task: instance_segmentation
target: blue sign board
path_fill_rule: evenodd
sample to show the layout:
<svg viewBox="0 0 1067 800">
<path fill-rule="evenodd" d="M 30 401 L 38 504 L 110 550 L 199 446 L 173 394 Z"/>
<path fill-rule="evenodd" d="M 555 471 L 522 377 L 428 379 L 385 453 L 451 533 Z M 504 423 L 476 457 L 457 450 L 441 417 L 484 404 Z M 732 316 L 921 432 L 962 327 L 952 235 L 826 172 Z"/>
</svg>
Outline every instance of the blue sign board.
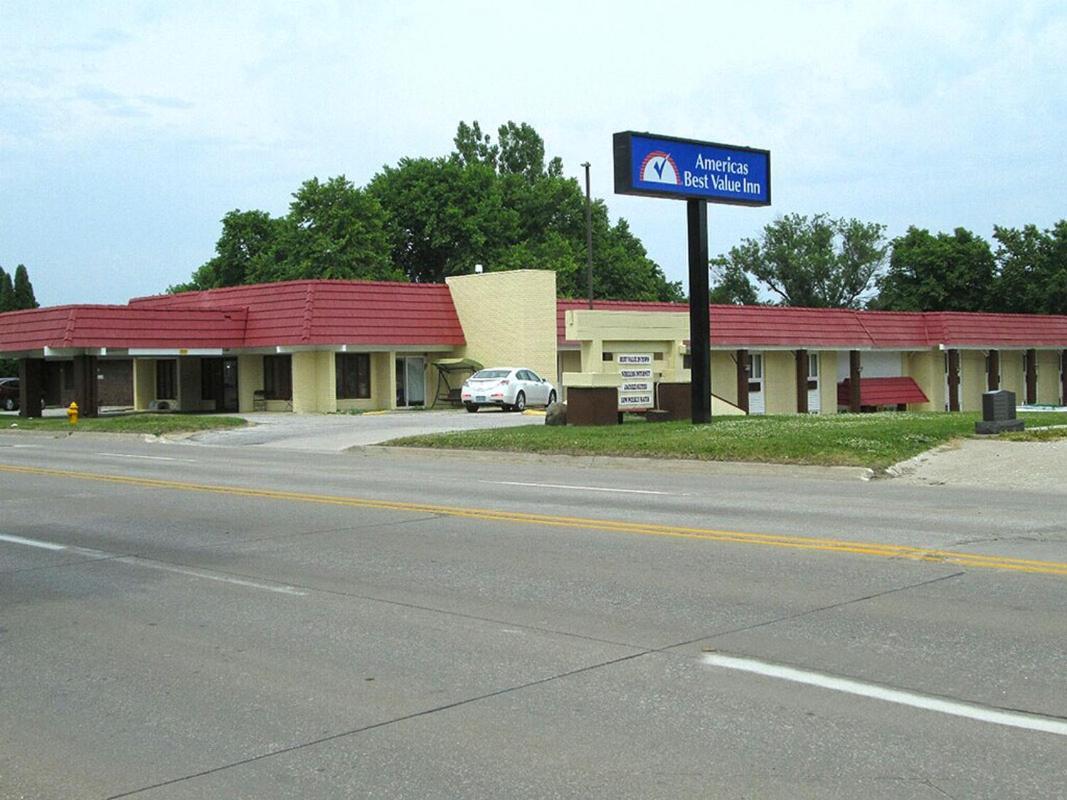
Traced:
<svg viewBox="0 0 1067 800">
<path fill-rule="evenodd" d="M 716 203 L 758 206 L 771 204 L 770 167 L 770 152 L 765 150 L 632 132 L 614 133 L 615 193 L 684 199 L 700 199 Z"/>
</svg>

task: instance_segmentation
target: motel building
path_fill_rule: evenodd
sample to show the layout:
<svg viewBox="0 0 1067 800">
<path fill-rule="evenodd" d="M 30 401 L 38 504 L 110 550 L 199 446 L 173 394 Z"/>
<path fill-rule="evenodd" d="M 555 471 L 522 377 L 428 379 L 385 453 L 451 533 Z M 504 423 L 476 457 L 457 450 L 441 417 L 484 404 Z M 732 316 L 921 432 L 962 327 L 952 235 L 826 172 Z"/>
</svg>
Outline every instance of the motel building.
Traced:
<svg viewBox="0 0 1067 800">
<path fill-rule="evenodd" d="M 310 280 L 136 298 L 123 305 L 73 305 L 0 313 L 0 356 L 19 360 L 21 416 L 40 416 L 42 404 L 63 407 L 76 400 L 83 415 L 92 416 L 103 406 L 194 412 L 278 412 L 313 413 L 451 406 L 464 378 L 479 366 L 524 366 L 557 383 L 572 410 L 581 410 L 594 398 L 615 398 L 621 379 L 620 364 L 639 353 L 651 367 L 656 405 L 688 419 L 688 305 L 606 301 L 557 300 L 553 271 L 521 270 L 457 276 L 438 284 Z M 940 312 L 908 313 L 774 307 L 712 306 L 711 311 L 712 414 L 824 414 L 880 408 L 925 411 L 979 411 L 984 391 L 1000 388 L 1015 392 L 1020 404 L 1063 405 L 1067 399 L 1067 317 Z"/>
</svg>

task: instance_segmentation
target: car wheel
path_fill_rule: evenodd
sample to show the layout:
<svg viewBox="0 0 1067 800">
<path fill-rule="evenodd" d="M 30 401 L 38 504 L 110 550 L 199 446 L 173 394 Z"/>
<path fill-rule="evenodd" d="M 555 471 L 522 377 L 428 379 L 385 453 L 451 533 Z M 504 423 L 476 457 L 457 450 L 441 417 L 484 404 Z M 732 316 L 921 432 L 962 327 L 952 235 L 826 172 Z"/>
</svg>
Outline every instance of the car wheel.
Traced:
<svg viewBox="0 0 1067 800">
<path fill-rule="evenodd" d="M 555 403 L 557 398 L 555 391 L 551 391 L 548 397 L 546 407 L 551 405 Z"/>
<path fill-rule="evenodd" d="M 465 403 L 465 407 L 468 413 L 475 413 L 478 409 L 478 405 L 470 403 Z"/>
<path fill-rule="evenodd" d="M 514 405 L 512 406 L 513 410 L 521 413 L 525 410 L 526 406 L 526 400 L 524 392 L 520 391 L 517 395 Z"/>
<path fill-rule="evenodd" d="M 4 402 L 4 406 L 5 410 L 10 411 L 14 410 L 17 407 L 13 398 L 7 398 Z"/>
</svg>

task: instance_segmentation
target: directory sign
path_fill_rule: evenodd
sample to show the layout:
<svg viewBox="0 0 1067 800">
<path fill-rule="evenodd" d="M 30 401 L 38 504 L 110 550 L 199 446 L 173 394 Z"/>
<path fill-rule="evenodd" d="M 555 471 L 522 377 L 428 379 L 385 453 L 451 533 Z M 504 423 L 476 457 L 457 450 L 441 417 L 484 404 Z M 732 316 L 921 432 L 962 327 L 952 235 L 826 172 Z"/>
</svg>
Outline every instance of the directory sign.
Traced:
<svg viewBox="0 0 1067 800">
<path fill-rule="evenodd" d="M 771 205 L 770 152 L 765 150 L 633 132 L 614 133 L 615 193 L 684 199 L 701 199 L 709 202 L 753 206 Z"/>
<path fill-rule="evenodd" d="M 619 368 L 620 380 L 618 395 L 618 411 L 646 410 L 655 406 L 653 371 L 653 355 L 649 353 L 629 353 L 616 355 L 616 360 Z"/>
</svg>

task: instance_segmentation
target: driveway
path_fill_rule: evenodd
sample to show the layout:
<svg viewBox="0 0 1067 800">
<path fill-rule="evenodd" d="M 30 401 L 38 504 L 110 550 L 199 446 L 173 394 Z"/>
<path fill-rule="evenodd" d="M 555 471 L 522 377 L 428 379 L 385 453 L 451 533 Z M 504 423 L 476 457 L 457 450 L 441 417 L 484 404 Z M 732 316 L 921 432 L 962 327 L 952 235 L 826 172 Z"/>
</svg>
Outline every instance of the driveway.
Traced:
<svg viewBox="0 0 1067 800">
<path fill-rule="evenodd" d="M 247 428 L 204 432 L 188 437 L 185 441 L 202 445 L 257 446 L 318 452 L 340 452 L 352 447 L 377 444 L 405 436 L 456 431 L 544 424 L 544 414 L 539 412 L 509 413 L 488 409 L 472 414 L 462 410 L 406 410 L 355 415 L 329 414 L 244 413 L 239 415 L 254 424 Z"/>
<path fill-rule="evenodd" d="M 934 486 L 981 487 L 1063 493 L 1067 493 L 1067 483 L 1063 480 L 1067 472 L 1067 438 L 1042 442 L 1021 442 L 992 439 L 963 439 L 916 456 L 889 469 L 888 474 L 903 483 Z"/>
</svg>

